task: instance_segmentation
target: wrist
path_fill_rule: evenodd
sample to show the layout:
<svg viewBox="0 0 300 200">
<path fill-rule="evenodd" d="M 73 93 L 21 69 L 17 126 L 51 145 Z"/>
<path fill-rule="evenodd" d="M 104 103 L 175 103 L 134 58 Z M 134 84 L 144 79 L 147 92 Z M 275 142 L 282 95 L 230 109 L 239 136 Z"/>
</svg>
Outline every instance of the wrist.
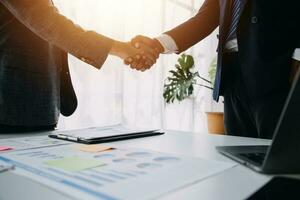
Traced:
<svg viewBox="0 0 300 200">
<path fill-rule="evenodd" d="M 155 38 L 153 39 L 155 47 L 160 54 L 164 52 L 165 50 L 161 43 L 156 39 Z"/>
<path fill-rule="evenodd" d="M 109 54 L 119 57 L 121 57 L 121 53 L 120 53 L 121 51 L 120 50 L 122 46 L 122 42 L 115 40 L 114 40 L 112 44 L 112 46 L 110 50 Z"/>
<path fill-rule="evenodd" d="M 178 51 L 178 47 L 175 40 L 170 36 L 166 34 L 163 34 L 155 38 L 160 44 L 162 46 L 163 52 L 161 53 L 167 54 L 176 53 Z"/>
</svg>

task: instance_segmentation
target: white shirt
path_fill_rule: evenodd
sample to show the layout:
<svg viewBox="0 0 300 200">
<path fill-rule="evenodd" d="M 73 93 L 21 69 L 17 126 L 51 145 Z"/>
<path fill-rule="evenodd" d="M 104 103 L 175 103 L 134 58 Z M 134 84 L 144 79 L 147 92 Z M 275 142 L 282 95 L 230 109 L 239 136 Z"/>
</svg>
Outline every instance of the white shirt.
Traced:
<svg viewBox="0 0 300 200">
<path fill-rule="evenodd" d="M 160 42 L 164 49 L 164 54 L 167 54 L 174 53 L 178 52 L 178 47 L 174 39 L 170 36 L 166 34 L 163 34 L 155 38 Z M 225 44 L 225 48 L 230 52 L 237 52 L 238 50 L 238 46 L 237 39 L 232 39 L 234 40 L 229 41 Z M 300 61 L 300 48 L 296 48 L 293 55 L 293 59 Z"/>
</svg>

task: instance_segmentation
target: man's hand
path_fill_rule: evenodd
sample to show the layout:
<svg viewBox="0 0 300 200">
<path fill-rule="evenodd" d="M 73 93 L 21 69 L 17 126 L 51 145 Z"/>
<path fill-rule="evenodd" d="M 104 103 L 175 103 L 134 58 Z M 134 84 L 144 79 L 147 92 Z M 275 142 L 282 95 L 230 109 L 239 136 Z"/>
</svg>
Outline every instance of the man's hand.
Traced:
<svg viewBox="0 0 300 200">
<path fill-rule="evenodd" d="M 293 59 L 292 64 L 290 78 L 290 83 L 292 83 L 296 75 L 298 70 L 299 70 L 300 66 L 300 61 L 296 60 Z"/>
<path fill-rule="evenodd" d="M 137 36 L 131 40 L 132 45 L 136 47 L 136 48 L 140 48 L 141 46 L 145 45 L 153 49 L 156 53 L 160 54 L 164 52 L 164 48 L 163 47 L 158 40 L 149 38 L 149 37 L 144 36 L 140 35 Z"/>
<path fill-rule="evenodd" d="M 147 38 L 149 37 L 138 35 L 140 36 L 137 36 L 131 40 L 131 45 L 137 49 L 140 49 L 144 54 L 143 60 L 135 60 L 128 58 L 131 60 L 125 60 L 125 63 L 129 65 L 133 68 L 142 68 L 149 69 L 152 65 L 156 63 L 156 61 L 159 57 L 159 54 L 163 52 L 164 50 L 161 44 L 155 39 Z M 150 55 L 155 58 L 149 66 L 149 63 L 145 63 L 144 60 L 146 57 L 146 55 Z"/>
<path fill-rule="evenodd" d="M 148 48 L 139 49 L 132 46 L 130 42 L 124 42 L 114 41 L 114 43 L 110 51 L 110 54 L 117 56 L 122 59 L 124 60 L 125 64 L 129 65 L 131 63 L 143 63 L 141 64 L 130 65 L 131 67 L 132 68 L 137 70 L 144 71 L 149 68 L 155 63 L 157 58 L 157 54 L 154 53 L 152 49 Z"/>
</svg>

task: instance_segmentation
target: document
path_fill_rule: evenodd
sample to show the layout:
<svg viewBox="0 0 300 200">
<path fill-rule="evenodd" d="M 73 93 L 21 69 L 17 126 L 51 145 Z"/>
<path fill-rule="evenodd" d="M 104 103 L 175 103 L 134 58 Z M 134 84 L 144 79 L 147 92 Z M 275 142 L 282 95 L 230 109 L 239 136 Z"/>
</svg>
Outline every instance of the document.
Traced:
<svg viewBox="0 0 300 200">
<path fill-rule="evenodd" d="M 107 200 L 126 199 L 130 200 L 135 199 L 151 199 L 160 197 L 171 192 L 209 177 L 221 172 L 234 166 L 236 164 L 201 159 L 201 158 L 186 157 L 141 149 L 134 149 L 115 146 L 114 144 L 113 149 L 100 152 L 86 152 L 76 148 L 77 143 L 68 145 L 62 145 L 16 151 L 0 154 L 0 162 L 15 166 L 14 172 L 46 185 L 67 195 L 75 199 L 103 199 Z"/>
<path fill-rule="evenodd" d="M 19 138 L 1 139 L 0 142 L 0 153 L 5 151 L 20 150 L 36 148 L 53 146 L 69 144 L 71 142 L 54 139 L 49 138 L 45 136 L 37 136 L 35 137 L 27 137 Z"/>
</svg>

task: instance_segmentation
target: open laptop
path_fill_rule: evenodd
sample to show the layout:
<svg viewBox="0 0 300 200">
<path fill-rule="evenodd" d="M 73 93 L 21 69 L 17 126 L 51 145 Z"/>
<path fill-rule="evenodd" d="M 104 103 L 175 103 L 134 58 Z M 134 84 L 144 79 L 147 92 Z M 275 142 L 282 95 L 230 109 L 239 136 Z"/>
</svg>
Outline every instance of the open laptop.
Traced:
<svg viewBox="0 0 300 200">
<path fill-rule="evenodd" d="M 275 129 L 271 146 L 220 146 L 216 147 L 219 152 L 256 171 L 269 174 L 288 173 L 300 173 L 300 82 L 299 77 L 300 72 L 299 69 L 295 78 Z"/>
</svg>

